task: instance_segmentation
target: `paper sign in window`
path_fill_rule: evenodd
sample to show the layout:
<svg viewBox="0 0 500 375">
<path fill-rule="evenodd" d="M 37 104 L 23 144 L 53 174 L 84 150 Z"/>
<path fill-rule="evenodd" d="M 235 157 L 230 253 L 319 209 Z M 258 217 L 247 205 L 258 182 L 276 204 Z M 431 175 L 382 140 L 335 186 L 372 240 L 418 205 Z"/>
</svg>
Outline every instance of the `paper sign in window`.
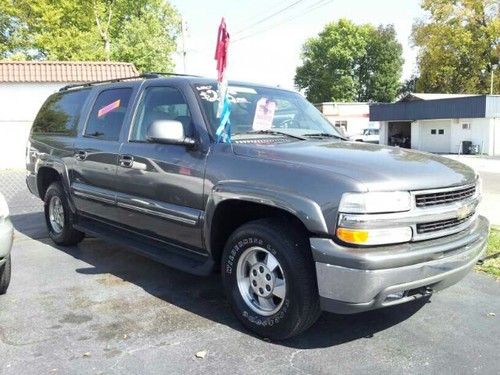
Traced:
<svg viewBox="0 0 500 375">
<path fill-rule="evenodd" d="M 275 112 L 276 110 L 276 102 L 270 100 L 266 98 L 261 98 L 257 103 L 255 114 L 253 122 L 252 129 L 256 131 L 265 130 L 270 130 L 272 126 Z"/>
<path fill-rule="evenodd" d="M 121 100 L 119 99 L 99 109 L 98 113 L 98 117 L 101 117 L 114 110 L 115 109 L 120 107 L 120 104 Z"/>
</svg>

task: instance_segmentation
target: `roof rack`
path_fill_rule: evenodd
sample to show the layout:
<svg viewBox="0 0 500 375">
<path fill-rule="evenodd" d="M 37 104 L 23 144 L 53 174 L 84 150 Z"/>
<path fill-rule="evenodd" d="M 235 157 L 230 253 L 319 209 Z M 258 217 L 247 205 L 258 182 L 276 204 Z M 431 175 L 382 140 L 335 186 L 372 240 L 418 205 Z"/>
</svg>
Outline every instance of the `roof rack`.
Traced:
<svg viewBox="0 0 500 375">
<path fill-rule="evenodd" d="M 193 75 L 186 74 L 170 73 L 164 72 L 147 72 L 136 76 L 132 76 L 113 79 L 87 82 L 79 84 L 75 84 L 67 85 L 59 89 L 59 91 L 63 91 L 74 88 L 81 87 L 88 87 L 99 84 L 120 82 L 123 81 L 138 79 L 149 79 L 160 78 L 163 76 L 174 76 L 197 77 L 201 77 Z"/>
</svg>

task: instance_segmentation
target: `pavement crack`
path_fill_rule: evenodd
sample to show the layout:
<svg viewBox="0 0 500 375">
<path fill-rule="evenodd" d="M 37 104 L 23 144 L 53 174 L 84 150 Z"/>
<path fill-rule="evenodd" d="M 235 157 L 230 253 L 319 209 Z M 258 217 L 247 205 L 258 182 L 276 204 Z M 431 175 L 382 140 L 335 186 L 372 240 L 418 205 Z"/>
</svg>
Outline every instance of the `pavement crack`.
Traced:
<svg viewBox="0 0 500 375">
<path fill-rule="evenodd" d="M 302 374 L 311 374 L 298 367 L 294 364 L 294 360 L 297 354 L 298 354 L 304 351 L 303 349 L 299 349 L 290 354 L 289 363 L 290 367 Z"/>
<path fill-rule="evenodd" d="M 7 338 L 3 329 L 1 327 L 0 330 L 0 342 L 4 343 L 5 345 L 17 347 L 21 347 L 40 343 L 45 342 L 52 341 L 55 339 L 53 338 L 48 338 L 37 340 L 27 342 L 19 343 L 11 340 Z"/>
</svg>

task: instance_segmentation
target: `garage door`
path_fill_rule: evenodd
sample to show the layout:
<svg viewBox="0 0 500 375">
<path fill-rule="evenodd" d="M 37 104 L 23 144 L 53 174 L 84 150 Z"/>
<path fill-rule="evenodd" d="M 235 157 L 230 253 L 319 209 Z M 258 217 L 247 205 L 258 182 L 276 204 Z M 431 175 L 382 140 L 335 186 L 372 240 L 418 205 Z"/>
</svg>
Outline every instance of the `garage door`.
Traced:
<svg viewBox="0 0 500 375">
<path fill-rule="evenodd" d="M 420 129 L 421 137 L 421 150 L 429 152 L 440 153 L 450 153 L 451 133 L 451 125 L 449 121 L 444 121 L 442 122 L 438 122 L 426 123 L 422 124 Z"/>
</svg>

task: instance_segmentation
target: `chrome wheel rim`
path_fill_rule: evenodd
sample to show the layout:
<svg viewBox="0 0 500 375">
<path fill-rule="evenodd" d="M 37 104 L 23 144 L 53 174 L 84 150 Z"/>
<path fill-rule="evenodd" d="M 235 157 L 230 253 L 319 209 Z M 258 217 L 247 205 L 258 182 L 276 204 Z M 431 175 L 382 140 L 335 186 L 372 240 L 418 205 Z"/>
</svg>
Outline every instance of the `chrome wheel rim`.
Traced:
<svg viewBox="0 0 500 375">
<path fill-rule="evenodd" d="M 49 220 L 52 228 L 54 232 L 58 234 L 62 232 L 64 227 L 64 210 L 61 199 L 57 196 L 53 196 L 49 203 Z"/>
<path fill-rule="evenodd" d="M 252 247 L 245 250 L 238 260 L 237 269 L 237 282 L 240 293 L 247 306 L 257 313 L 264 316 L 269 316 L 278 312 L 283 305 L 286 295 L 286 282 L 283 270 L 277 259 L 268 251 L 261 247 Z"/>
</svg>

